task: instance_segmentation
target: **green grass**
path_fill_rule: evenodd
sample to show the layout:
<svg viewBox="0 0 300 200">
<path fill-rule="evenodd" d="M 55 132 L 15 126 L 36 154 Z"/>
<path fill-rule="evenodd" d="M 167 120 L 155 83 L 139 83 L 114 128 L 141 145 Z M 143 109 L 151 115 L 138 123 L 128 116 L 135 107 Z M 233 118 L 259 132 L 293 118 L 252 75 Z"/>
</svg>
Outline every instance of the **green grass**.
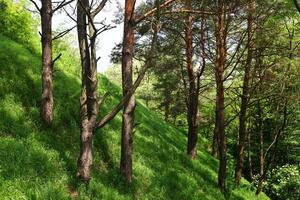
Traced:
<svg viewBox="0 0 300 200">
<path fill-rule="evenodd" d="M 44 128 L 39 118 L 40 92 L 40 55 L 35 55 L 22 46 L 0 35 L 0 195 L 1 199 L 71 199 L 70 194 L 76 191 L 79 199 L 140 199 L 144 200 L 149 199 L 157 200 L 162 199 L 179 200 L 204 199 L 269 199 L 263 194 L 257 198 L 250 184 L 244 181 L 240 188 L 234 188 L 230 172 L 228 184 L 230 191 L 225 195 L 220 192 L 217 187 L 217 169 L 218 163 L 207 151 L 204 138 L 200 138 L 199 153 L 196 160 L 191 160 L 185 155 L 186 138 L 185 131 L 176 128 L 166 123 L 139 101 L 136 113 L 136 123 L 134 136 L 133 183 L 128 186 L 122 180 L 118 172 L 120 153 L 120 132 L 121 118 L 120 114 L 106 126 L 95 134 L 94 141 L 94 163 L 92 171 L 92 179 L 87 187 L 77 181 L 75 177 L 77 156 L 79 152 L 79 95 L 80 91 L 79 66 L 65 50 L 61 59 L 55 67 L 54 83 L 55 109 L 53 126 Z M 101 111 L 102 116 L 120 99 L 121 90 L 101 75 L 99 85 L 101 94 L 109 90 L 110 95 Z"/>
</svg>

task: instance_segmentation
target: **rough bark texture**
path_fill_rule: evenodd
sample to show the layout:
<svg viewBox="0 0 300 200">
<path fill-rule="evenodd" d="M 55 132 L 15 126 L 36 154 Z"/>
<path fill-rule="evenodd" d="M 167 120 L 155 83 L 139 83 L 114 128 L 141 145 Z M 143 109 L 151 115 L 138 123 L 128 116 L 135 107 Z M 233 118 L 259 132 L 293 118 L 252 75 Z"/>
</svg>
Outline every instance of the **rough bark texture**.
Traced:
<svg viewBox="0 0 300 200">
<path fill-rule="evenodd" d="M 78 166 L 77 177 L 85 181 L 89 181 L 90 175 L 91 167 L 93 163 L 92 150 L 92 143 L 93 127 L 90 121 L 91 115 L 92 117 L 90 108 L 92 107 L 89 100 L 88 96 L 91 92 L 90 79 L 89 81 L 88 75 L 91 75 L 90 64 L 90 56 L 87 35 L 87 26 L 86 28 L 87 21 L 87 17 L 86 13 L 84 9 L 87 9 L 89 5 L 89 0 L 81 0 L 81 2 L 78 1 L 77 8 L 77 27 L 79 47 L 81 60 L 82 72 L 82 81 L 80 101 L 81 128 L 80 139 L 80 153 L 77 164 Z"/>
<path fill-rule="evenodd" d="M 248 0 L 248 26 L 247 30 L 248 34 L 248 45 L 247 43 L 248 49 L 247 60 L 244 72 L 243 88 L 242 92 L 241 105 L 239 119 L 239 139 L 237 147 L 237 157 L 235 173 L 235 181 L 237 185 L 239 185 L 242 174 L 244 159 L 244 148 L 247 135 L 247 129 L 246 125 L 247 117 L 247 110 L 249 98 L 249 90 L 250 76 L 250 72 L 253 54 L 253 16 L 255 0 Z"/>
<path fill-rule="evenodd" d="M 132 75 L 132 64 L 134 49 L 134 16 L 135 0 L 126 0 L 125 3 L 124 28 L 122 58 L 122 81 L 123 97 L 131 90 L 133 86 Z M 121 154 L 120 171 L 123 178 L 126 182 L 132 182 L 132 162 L 133 140 L 133 132 L 134 118 L 135 102 L 135 98 L 133 94 L 125 104 L 124 104 L 122 120 L 122 125 L 121 148 Z"/>
<path fill-rule="evenodd" d="M 217 93 L 216 97 L 217 105 L 216 125 L 218 133 L 218 140 L 219 158 L 220 164 L 219 162 L 218 181 L 218 185 L 222 191 L 225 191 L 226 166 L 226 147 L 225 128 L 224 111 L 225 107 L 224 102 L 224 84 L 223 86 L 224 78 L 224 71 L 226 60 L 226 44 L 225 15 L 226 17 L 225 8 L 225 2 L 222 0 L 218 0 L 218 13 L 217 31 L 216 35 L 217 51 L 217 57 L 215 75 L 216 77 Z"/>
<path fill-rule="evenodd" d="M 52 15 L 52 4 L 51 0 L 42 0 L 42 5 L 40 13 L 41 15 L 41 27 L 42 31 L 41 35 L 42 47 L 42 91 L 41 112 L 41 116 L 44 123 L 48 125 L 52 122 L 53 118 L 53 92 L 52 69 Z"/>
<path fill-rule="evenodd" d="M 187 154 L 191 156 L 193 158 L 195 158 L 197 154 L 197 145 L 198 135 L 197 137 L 198 122 L 197 118 L 198 114 L 198 102 L 199 104 L 198 98 L 199 94 L 197 84 L 198 79 L 197 78 L 193 70 L 193 18 L 191 14 L 188 14 L 186 18 L 186 28 L 185 32 L 186 44 L 186 51 L 187 67 L 189 84 L 189 88 L 187 110 L 188 132 L 188 137 Z M 192 4 L 191 0 L 186 0 L 186 9 L 192 9 Z"/>
</svg>

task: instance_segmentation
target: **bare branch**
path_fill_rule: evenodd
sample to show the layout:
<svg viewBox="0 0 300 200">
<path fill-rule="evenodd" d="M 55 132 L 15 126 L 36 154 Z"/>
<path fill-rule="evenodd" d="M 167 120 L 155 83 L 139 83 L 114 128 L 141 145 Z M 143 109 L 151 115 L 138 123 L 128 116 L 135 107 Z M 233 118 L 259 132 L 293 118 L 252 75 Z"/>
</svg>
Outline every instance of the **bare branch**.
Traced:
<svg viewBox="0 0 300 200">
<path fill-rule="evenodd" d="M 62 53 L 60 53 L 52 62 L 51 67 L 52 65 L 52 70 L 53 68 L 55 63 L 62 55 Z"/>
<path fill-rule="evenodd" d="M 106 2 L 109 0 L 102 0 L 100 4 L 98 5 L 96 9 L 91 12 L 91 16 L 94 17 L 103 9 L 106 4 Z"/>
<path fill-rule="evenodd" d="M 51 39 L 54 40 L 58 39 L 64 36 L 74 29 L 76 26 L 76 25 L 60 33 L 53 38 Z"/>
<path fill-rule="evenodd" d="M 75 0 L 71 0 L 69 1 L 63 0 L 57 7 L 53 9 L 52 13 L 53 13 L 67 5 L 73 2 Z"/>
<path fill-rule="evenodd" d="M 41 10 L 38 6 L 36 2 L 34 0 L 30 0 L 30 2 L 32 2 L 37 10 L 38 10 L 40 14 Z"/>
</svg>

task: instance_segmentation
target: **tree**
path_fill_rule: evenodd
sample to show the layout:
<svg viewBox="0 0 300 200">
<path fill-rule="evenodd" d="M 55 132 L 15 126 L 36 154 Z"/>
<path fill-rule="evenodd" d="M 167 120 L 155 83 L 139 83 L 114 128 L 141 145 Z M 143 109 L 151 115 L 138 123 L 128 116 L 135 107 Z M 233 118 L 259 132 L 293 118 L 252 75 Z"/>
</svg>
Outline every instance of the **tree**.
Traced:
<svg viewBox="0 0 300 200">
<path fill-rule="evenodd" d="M 134 50 L 134 46 L 135 42 L 134 37 L 135 26 L 142 21 L 157 11 L 173 2 L 175 0 L 168 0 L 160 5 L 158 0 L 156 2 L 156 7 L 151 10 L 143 15 L 139 18 L 135 18 L 135 0 L 125 0 L 124 28 L 123 39 L 122 62 L 122 79 L 123 97 L 129 94 L 134 86 L 132 78 L 132 63 Z M 120 170 L 122 176 L 126 182 L 132 182 L 132 153 L 133 145 L 132 147 L 133 139 L 134 116 L 135 106 L 135 99 L 132 95 L 124 104 L 122 119 L 122 126 L 121 149 L 121 157 Z M 154 52 L 155 45 L 155 41 L 153 41 L 148 60 L 150 62 L 152 58 Z M 153 39 L 156 40 L 157 28 L 155 28 Z M 150 63 L 145 64 L 149 65 Z"/>
<path fill-rule="evenodd" d="M 251 77 L 250 76 L 250 71 L 252 62 L 253 52 L 253 34 L 254 36 L 253 27 L 253 17 L 255 2 L 255 0 L 248 0 L 248 19 L 247 17 L 248 25 L 247 29 L 248 37 L 248 41 L 247 48 L 248 50 L 247 59 L 244 71 L 244 77 L 242 89 L 241 105 L 239 117 L 239 139 L 237 147 L 237 157 L 235 173 L 235 180 L 238 185 L 240 184 L 240 180 L 242 175 L 244 154 L 244 150 L 245 142 L 247 137 L 247 133 L 246 131 L 247 129 L 246 124 L 247 118 L 246 118 L 249 99 L 249 86 Z"/>
<path fill-rule="evenodd" d="M 52 123 L 53 117 L 53 77 L 52 79 L 54 63 L 60 58 L 61 54 L 59 54 L 54 60 L 52 57 L 52 40 L 54 39 L 52 36 L 52 18 L 54 13 L 65 6 L 71 3 L 74 0 L 67 1 L 65 0 L 60 2 L 56 2 L 57 6 L 54 8 L 52 8 L 52 0 L 41 0 L 41 9 L 34 0 L 30 0 L 34 5 L 38 11 L 41 17 L 41 31 L 40 36 L 41 34 L 42 54 L 42 86 L 41 109 L 41 117 L 44 123 L 48 125 Z M 54 37 L 57 39 L 65 34 L 62 34 L 58 37 Z"/>
<path fill-rule="evenodd" d="M 216 65 L 215 72 L 217 89 L 216 100 L 217 109 L 216 122 L 218 137 L 219 161 L 220 161 L 219 165 L 218 178 L 218 185 L 222 191 L 225 191 L 226 165 L 227 160 L 226 157 L 226 147 L 225 128 L 224 111 L 225 107 L 224 100 L 224 87 L 223 83 L 224 79 L 224 72 L 226 60 L 226 31 L 225 27 L 226 19 L 226 10 L 225 1 L 221 0 L 218 0 L 218 12 L 217 19 L 216 42 L 217 47 L 216 58 Z"/>
</svg>

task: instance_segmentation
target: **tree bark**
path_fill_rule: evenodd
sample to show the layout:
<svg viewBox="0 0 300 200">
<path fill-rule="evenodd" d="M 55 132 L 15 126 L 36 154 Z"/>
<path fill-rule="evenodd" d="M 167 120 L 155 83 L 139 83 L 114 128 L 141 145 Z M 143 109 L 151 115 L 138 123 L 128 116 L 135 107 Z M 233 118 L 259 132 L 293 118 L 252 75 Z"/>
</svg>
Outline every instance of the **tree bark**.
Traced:
<svg viewBox="0 0 300 200">
<path fill-rule="evenodd" d="M 132 65 L 134 49 L 134 23 L 135 19 L 134 18 L 135 0 L 126 0 L 125 3 L 124 28 L 123 44 L 122 57 L 122 77 L 123 97 L 130 91 L 133 86 L 132 75 Z M 132 180 L 132 162 L 133 140 L 133 130 L 134 120 L 135 102 L 135 98 L 133 94 L 125 104 L 124 104 L 122 120 L 122 125 L 121 148 L 121 154 L 120 171 L 123 178 L 126 182 L 130 183 Z"/>
<path fill-rule="evenodd" d="M 41 17 L 41 27 L 42 31 L 41 35 L 42 51 L 42 91 L 41 112 L 41 116 L 44 123 L 48 125 L 52 122 L 53 118 L 53 92 L 52 69 L 52 15 L 52 4 L 51 0 L 41 0 L 42 6 L 40 11 Z"/>
<path fill-rule="evenodd" d="M 216 100 L 215 117 L 216 115 L 215 124 L 213 136 L 212 149 L 212 155 L 215 157 L 217 157 L 218 153 L 218 129 L 217 125 L 218 125 L 217 119 L 218 111 L 217 106 L 217 102 Z"/>
<path fill-rule="evenodd" d="M 191 158 L 195 158 L 197 154 L 197 145 L 198 135 L 197 137 L 198 122 L 197 118 L 198 114 L 198 99 L 199 93 L 197 90 L 197 80 L 198 80 L 193 70 L 193 19 L 192 15 L 188 12 L 186 19 L 186 28 L 185 32 L 186 44 L 186 51 L 187 67 L 189 84 L 189 88 L 187 110 L 188 133 L 188 137 L 187 154 L 191 156 Z M 187 9 L 192 9 L 192 4 L 191 0 L 186 0 L 186 5 L 185 5 Z"/>
<path fill-rule="evenodd" d="M 217 31 L 216 36 L 217 52 L 216 73 L 217 97 L 216 99 L 217 103 L 217 112 L 216 121 L 217 125 L 216 125 L 218 133 L 218 138 L 219 160 L 218 183 L 219 188 L 223 191 L 225 191 L 226 167 L 226 147 L 225 128 L 224 111 L 225 107 L 224 98 L 224 70 L 226 62 L 226 39 L 225 20 L 226 22 L 225 4 L 224 0 L 218 0 L 218 14 Z"/>
<path fill-rule="evenodd" d="M 89 75 L 91 75 L 90 64 L 90 56 L 88 43 L 87 32 L 87 26 L 86 28 L 87 20 L 87 16 L 86 11 L 89 6 L 89 0 L 80 0 L 77 4 L 77 24 L 78 40 L 81 60 L 82 72 L 82 81 L 80 101 L 81 128 L 80 139 L 80 153 L 77 164 L 77 177 L 85 181 L 90 181 L 90 173 L 93 162 L 92 151 L 92 143 L 93 127 L 90 121 L 91 116 L 92 116 L 90 108 L 92 107 L 90 104 L 90 100 L 88 96 L 91 92 L 91 88 L 90 84 Z"/>
<path fill-rule="evenodd" d="M 258 100 L 259 123 L 259 157 L 260 163 L 259 172 L 260 176 L 256 192 L 256 196 L 257 195 L 262 191 L 264 178 L 264 159 L 264 141 L 263 124 L 262 113 L 260 103 Z"/>
<path fill-rule="evenodd" d="M 247 30 L 248 34 L 248 49 L 247 60 L 244 72 L 243 88 L 242 92 L 241 105 L 239 119 L 239 139 L 237 147 L 237 157 L 235 173 L 235 181 L 237 185 L 239 185 L 242 174 L 244 158 L 244 149 L 247 133 L 246 129 L 247 112 L 249 97 L 250 72 L 253 54 L 253 16 L 255 0 L 248 0 L 248 26 Z"/>
</svg>

